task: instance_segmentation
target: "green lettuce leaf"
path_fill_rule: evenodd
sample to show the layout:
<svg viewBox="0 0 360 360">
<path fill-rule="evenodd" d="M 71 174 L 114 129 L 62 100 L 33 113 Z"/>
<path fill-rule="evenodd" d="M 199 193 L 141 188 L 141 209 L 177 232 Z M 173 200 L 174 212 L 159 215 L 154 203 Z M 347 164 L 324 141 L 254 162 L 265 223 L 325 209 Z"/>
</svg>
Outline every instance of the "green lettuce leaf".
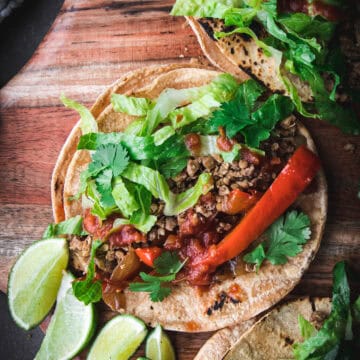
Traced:
<svg viewBox="0 0 360 360">
<path fill-rule="evenodd" d="M 72 283 L 72 287 L 74 294 L 78 300 L 84 302 L 86 306 L 91 303 L 95 303 L 101 300 L 102 296 L 102 288 L 100 280 L 95 280 L 95 261 L 96 251 L 102 244 L 101 240 L 96 240 L 92 242 L 90 258 L 87 270 L 86 278 L 83 280 L 77 280 Z"/>
<path fill-rule="evenodd" d="M 177 108 L 194 102 L 207 94 L 214 94 L 220 98 L 230 98 L 238 86 L 236 81 L 230 74 L 222 74 L 217 77 L 209 84 L 199 87 L 183 89 L 165 89 L 159 96 L 154 107 L 148 112 L 141 131 L 138 135 L 151 135 L 158 125 L 166 120 L 171 112 Z"/>
<path fill-rule="evenodd" d="M 91 133 L 95 133 L 98 132 L 98 126 L 96 121 L 91 112 L 84 106 L 75 101 L 68 98 L 63 95 L 60 98 L 63 103 L 66 107 L 70 108 L 78 112 L 80 116 L 80 127 L 82 131 L 83 134 Z"/>
<path fill-rule="evenodd" d="M 121 177 L 115 177 L 112 189 L 112 195 L 114 199 L 116 205 L 120 210 L 123 216 L 127 218 L 131 216 L 134 212 L 140 208 L 139 204 L 133 195 L 128 189 Z"/>
<path fill-rule="evenodd" d="M 88 234 L 83 230 L 82 224 L 83 220 L 81 216 L 79 215 L 78 215 L 76 216 L 68 219 L 59 223 L 53 224 L 49 224 L 42 237 L 44 239 L 56 237 L 62 235 L 84 235 Z"/>
<path fill-rule="evenodd" d="M 219 18 L 223 18 L 227 11 L 232 8 L 237 8 L 244 4 L 242 0 L 225 0 L 220 1 L 214 0 L 177 0 L 172 9 L 171 15 L 176 16 L 194 16 L 202 18 L 207 17 Z"/>
<path fill-rule="evenodd" d="M 165 126 L 156 131 L 152 136 L 154 140 L 155 145 L 158 146 L 164 143 L 167 139 L 175 134 L 175 131 L 173 127 L 169 125 L 168 125 L 166 126 Z"/>
<path fill-rule="evenodd" d="M 165 203 L 164 215 L 169 216 L 176 215 L 186 210 L 196 204 L 200 196 L 207 193 L 211 188 L 211 183 L 212 179 L 210 174 L 205 173 L 201 175 L 194 187 L 189 189 L 182 193 L 178 194 L 173 194 L 170 190 L 165 178 L 156 170 L 140 165 L 134 163 L 130 163 L 123 173 L 122 176 L 131 181 L 137 184 L 141 184 L 156 198 L 163 200 Z"/>
<path fill-rule="evenodd" d="M 111 102 L 114 109 L 117 112 L 125 113 L 130 115 L 141 116 L 145 116 L 150 109 L 152 105 L 151 100 L 144 98 L 133 97 L 120 94 L 112 94 L 111 98 Z"/>
<path fill-rule="evenodd" d="M 297 360 L 316 359 L 336 359 L 344 357 L 337 357 L 343 340 L 351 340 L 351 322 L 350 299 L 350 290 L 346 274 L 345 263 L 343 261 L 336 264 L 333 271 L 333 288 L 332 307 L 331 312 L 321 328 L 317 333 L 306 340 L 302 343 L 298 343 L 294 345 L 294 355 Z"/>
<path fill-rule="evenodd" d="M 201 195 L 205 195 L 207 193 L 211 190 L 213 186 L 211 180 L 213 179 L 209 173 L 202 173 L 199 177 L 195 185 L 191 188 L 181 193 L 177 194 L 169 193 L 169 201 L 165 202 L 164 215 L 169 216 L 176 215 L 194 206 L 198 201 Z"/>
</svg>

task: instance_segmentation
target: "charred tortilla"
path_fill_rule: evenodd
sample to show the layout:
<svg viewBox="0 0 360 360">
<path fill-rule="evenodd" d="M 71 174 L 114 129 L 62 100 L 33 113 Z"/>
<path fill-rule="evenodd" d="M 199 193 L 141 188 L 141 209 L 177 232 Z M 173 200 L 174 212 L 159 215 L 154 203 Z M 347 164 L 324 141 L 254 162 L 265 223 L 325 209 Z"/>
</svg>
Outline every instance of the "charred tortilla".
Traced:
<svg viewBox="0 0 360 360">
<path fill-rule="evenodd" d="M 161 302 L 151 302 L 147 293 L 136 293 L 125 290 L 126 303 L 123 311 L 138 316 L 151 326 L 159 323 L 167 329 L 194 332 L 215 330 L 247 320 L 272 306 L 289 293 L 298 282 L 317 252 L 325 225 L 327 202 L 327 194 L 326 183 L 323 172 L 319 172 L 310 191 L 301 195 L 295 205 L 310 217 L 312 234 L 311 238 L 305 246 L 303 251 L 284 265 L 274 266 L 269 263 L 264 264 L 258 273 L 246 271 L 244 262 L 240 258 L 235 269 L 236 276 L 228 276 L 224 279 L 211 285 L 208 290 L 200 290 L 183 282 L 172 286 L 172 294 Z M 191 65 L 169 65 L 167 66 L 146 68 L 126 74 L 99 98 L 91 110 L 98 123 L 99 130 L 105 132 L 121 131 L 136 118 L 115 112 L 110 102 L 111 93 L 117 93 L 154 99 L 166 88 L 174 88 L 178 89 L 204 85 L 210 82 L 220 72 Z M 81 202 L 67 200 L 78 191 L 80 172 L 85 169 L 91 158 L 87 151 L 75 151 L 81 133 L 78 124 L 71 133 L 62 150 L 54 171 L 52 181 L 52 197 L 54 216 L 57 222 L 81 213 Z M 314 143 L 306 129 L 298 123 L 298 132 L 305 137 L 307 146 L 312 150 L 316 151 Z M 236 287 L 236 294 L 232 293 Z"/>
<path fill-rule="evenodd" d="M 322 324 L 322 321 L 330 314 L 331 306 L 330 298 L 313 299 L 306 298 L 289 302 L 275 308 L 259 320 L 249 329 L 251 325 L 247 322 L 230 328 L 220 330 L 209 339 L 200 350 L 195 358 L 197 360 L 205 359 L 220 360 L 242 359 L 243 360 L 259 360 L 266 359 L 270 360 L 287 359 L 293 359 L 293 349 L 292 345 L 303 340 L 301 336 L 298 321 L 298 316 L 302 315 L 305 319 L 309 321 L 318 329 Z"/>
<path fill-rule="evenodd" d="M 266 56 L 261 48 L 256 44 L 255 40 L 246 35 L 238 33 L 216 40 L 213 34 L 218 31 L 224 31 L 224 25 L 222 20 L 218 19 L 198 19 L 191 17 L 186 17 L 197 38 L 204 53 L 212 64 L 223 71 L 233 74 L 241 79 L 251 76 L 255 77 L 272 91 L 289 95 L 286 88 L 277 71 L 276 60 L 272 57 Z M 295 85 L 302 100 L 307 101 L 312 101 L 312 92 L 308 84 L 302 81 L 288 72 L 283 70 Z"/>
</svg>

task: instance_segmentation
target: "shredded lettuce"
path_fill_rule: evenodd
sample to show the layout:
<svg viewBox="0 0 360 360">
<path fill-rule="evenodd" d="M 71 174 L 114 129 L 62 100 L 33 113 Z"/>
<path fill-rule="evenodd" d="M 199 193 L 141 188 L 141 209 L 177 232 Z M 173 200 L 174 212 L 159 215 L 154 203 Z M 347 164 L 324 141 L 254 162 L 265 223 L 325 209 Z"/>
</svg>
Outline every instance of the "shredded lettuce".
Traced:
<svg viewBox="0 0 360 360">
<path fill-rule="evenodd" d="M 165 89 L 159 96 L 154 107 L 149 111 L 148 111 L 140 133 L 137 135 L 151 135 L 158 125 L 166 120 L 171 112 L 177 108 L 194 102 L 207 94 L 213 94 L 218 99 L 230 99 L 238 85 L 235 79 L 230 74 L 221 74 L 213 80 L 210 84 L 198 87 L 183 89 Z"/>
<path fill-rule="evenodd" d="M 98 126 L 96 121 L 89 109 L 87 109 L 84 105 L 80 104 L 77 102 L 68 98 L 63 94 L 62 94 L 60 98 L 63 103 L 66 107 L 70 108 L 78 112 L 80 116 L 80 126 L 83 134 L 92 133 L 97 133 L 98 131 Z"/>
<path fill-rule="evenodd" d="M 128 217 L 132 215 L 134 211 L 139 210 L 139 205 L 133 195 L 130 193 L 121 177 L 115 177 L 112 189 L 112 195 L 114 199 L 115 203 L 120 210 L 124 217 Z"/>
<path fill-rule="evenodd" d="M 189 16 L 204 17 L 223 18 L 227 11 L 232 8 L 238 8 L 243 4 L 243 0 L 227 0 L 223 1 L 211 0 L 177 0 L 172 9 L 171 15 L 178 16 Z"/>
<path fill-rule="evenodd" d="M 294 345 L 294 355 L 297 360 L 324 359 L 345 359 L 349 357 L 341 357 L 342 354 L 348 350 L 343 348 L 349 346 L 348 341 L 353 340 L 351 308 L 350 299 L 350 289 L 346 274 L 346 263 L 343 261 L 336 264 L 333 271 L 333 292 L 331 313 L 324 323 L 320 330 L 307 339 L 302 343 L 298 343 Z"/>
<path fill-rule="evenodd" d="M 175 134 L 175 131 L 173 127 L 169 125 L 168 125 L 166 126 L 165 126 L 156 131 L 152 136 L 154 140 L 155 145 L 158 146 L 164 143 L 167 139 Z"/>
<path fill-rule="evenodd" d="M 340 67 L 332 63 L 331 52 L 326 46 L 334 34 L 335 24 L 319 16 L 310 16 L 301 13 L 277 14 L 277 0 L 245 0 L 236 2 L 223 0 L 215 1 L 185 0 L 178 0 L 173 7 L 172 14 L 176 15 L 195 16 L 204 18 L 209 17 L 223 19 L 227 28 L 221 32 L 215 32 L 215 37 L 220 38 L 236 33 L 248 34 L 258 46 L 264 50 L 265 54 L 274 58 L 276 63 L 275 68 L 296 108 L 303 116 L 325 120 L 338 127 L 344 132 L 354 134 L 360 134 L 360 124 L 354 111 L 350 110 L 339 105 L 334 105 L 336 89 L 340 82 L 344 66 Z M 310 85 L 315 106 L 304 104 L 295 85 L 285 73 L 284 68 Z M 260 23 L 269 35 L 264 39 L 260 40 L 251 28 L 253 22 Z M 334 80 L 334 86 L 329 92 L 326 89 L 323 77 L 324 73 L 331 74 Z"/>
<path fill-rule="evenodd" d="M 151 100 L 144 98 L 140 98 L 128 96 L 120 94 L 112 94 L 111 98 L 111 102 L 113 107 L 115 111 L 137 116 L 145 116 L 149 110 L 151 108 L 152 104 Z"/>
<path fill-rule="evenodd" d="M 49 224 L 47 228 L 44 233 L 42 238 L 45 239 L 59 236 L 60 235 L 86 235 L 87 233 L 83 231 L 82 224 L 82 217 L 79 215 L 76 216 L 68 219 L 58 223 L 54 224 Z"/>
<path fill-rule="evenodd" d="M 154 197 L 164 201 L 165 205 L 164 214 L 168 216 L 176 215 L 195 205 L 201 195 L 207 193 L 211 187 L 211 175 L 205 173 L 200 176 L 195 186 L 180 194 L 173 194 L 170 190 L 165 178 L 156 170 L 140 165 L 134 163 L 130 163 L 123 173 L 122 176 L 135 183 L 143 185 Z"/>
<path fill-rule="evenodd" d="M 183 192 L 178 194 L 174 194 L 170 192 L 169 196 L 169 200 L 165 203 L 164 214 L 168 216 L 176 215 L 192 207 L 197 203 L 200 196 L 205 194 L 209 192 L 213 187 L 211 174 L 207 173 L 202 173 L 199 177 L 195 185 L 191 188 Z"/>
</svg>

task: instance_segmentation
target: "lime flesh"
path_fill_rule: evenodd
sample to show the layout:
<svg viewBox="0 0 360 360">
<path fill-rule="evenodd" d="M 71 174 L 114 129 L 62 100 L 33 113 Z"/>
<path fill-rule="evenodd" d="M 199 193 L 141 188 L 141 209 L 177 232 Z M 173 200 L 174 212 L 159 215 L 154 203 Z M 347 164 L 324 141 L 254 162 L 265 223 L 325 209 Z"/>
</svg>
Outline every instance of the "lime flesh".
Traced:
<svg viewBox="0 0 360 360">
<path fill-rule="evenodd" d="M 95 328 L 95 317 L 93 304 L 86 305 L 80 301 L 74 296 L 71 285 L 74 278 L 71 273 L 65 273 L 62 280 L 58 295 L 56 308 L 39 351 L 34 360 L 60 360 L 71 359 L 85 347 L 93 335 Z"/>
<path fill-rule="evenodd" d="M 169 338 L 166 334 L 162 329 L 162 328 L 159 324 L 150 334 L 146 342 L 146 357 L 152 360 L 175 360 L 176 358 L 174 350 Z"/>
<path fill-rule="evenodd" d="M 62 272 L 67 266 L 69 258 L 68 248 L 66 239 L 48 239 L 35 242 L 22 253 L 14 265 L 9 275 L 8 288 L 8 299 L 10 312 L 15 322 L 21 327 L 26 330 L 30 329 L 39 324 L 46 316 L 54 305 L 62 277 Z"/>
<path fill-rule="evenodd" d="M 130 358 L 143 341 L 147 333 L 147 329 L 145 325 L 141 320 L 129 315 L 118 315 L 107 323 L 105 327 L 101 331 L 95 341 L 88 355 L 87 360 L 126 360 Z"/>
</svg>

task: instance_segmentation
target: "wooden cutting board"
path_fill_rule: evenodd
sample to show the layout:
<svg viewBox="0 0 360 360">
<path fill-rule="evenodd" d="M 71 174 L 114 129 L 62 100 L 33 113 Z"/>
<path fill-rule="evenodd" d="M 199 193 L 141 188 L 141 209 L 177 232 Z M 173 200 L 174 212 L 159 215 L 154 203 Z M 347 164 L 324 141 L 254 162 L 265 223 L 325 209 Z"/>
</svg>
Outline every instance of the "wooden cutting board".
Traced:
<svg viewBox="0 0 360 360">
<path fill-rule="evenodd" d="M 50 197 L 50 180 L 52 170 L 61 147 L 77 119 L 73 112 L 60 105 L 59 96 L 63 92 L 68 96 L 90 106 L 106 87 L 127 71 L 148 65 L 181 62 L 185 63 L 194 59 L 205 62 L 196 39 L 184 18 L 175 18 L 168 15 L 173 1 L 116 1 L 94 0 L 66 0 L 53 26 L 27 65 L 0 92 L 0 289 L 5 291 L 9 269 L 14 259 L 24 247 L 40 237 L 48 223 L 52 221 Z M 347 259 L 360 270 L 360 201 L 357 197 L 360 178 L 360 137 L 346 136 L 336 129 L 313 119 L 305 122 L 314 135 L 329 183 L 329 210 L 327 226 L 320 251 L 298 287 L 294 290 L 293 295 L 309 294 L 314 296 L 331 295 L 331 269 L 338 260 Z M 171 333 L 180 359 L 191 359 L 210 334 L 193 334 Z"/>
</svg>

